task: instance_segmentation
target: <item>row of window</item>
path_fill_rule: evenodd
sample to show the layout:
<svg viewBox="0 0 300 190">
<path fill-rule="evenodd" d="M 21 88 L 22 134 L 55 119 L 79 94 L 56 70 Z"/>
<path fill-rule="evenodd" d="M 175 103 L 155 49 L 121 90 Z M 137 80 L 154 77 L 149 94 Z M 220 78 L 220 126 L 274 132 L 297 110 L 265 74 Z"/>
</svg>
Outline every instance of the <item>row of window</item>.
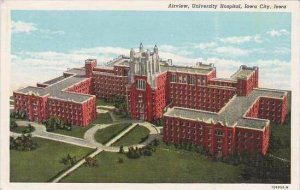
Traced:
<svg viewBox="0 0 300 190">
<path fill-rule="evenodd" d="M 173 73 L 171 75 L 171 82 L 187 83 L 190 84 L 196 84 L 196 81 L 198 81 L 199 84 L 205 84 L 206 82 L 206 77 L 199 77 L 198 80 L 196 80 L 196 77 L 195 76 L 187 75 L 187 76 L 185 75 L 181 76 L 183 75 L 179 75 L 177 78 L 177 74 Z"/>
<path fill-rule="evenodd" d="M 136 85 L 137 89 L 144 90 L 146 89 L 146 81 L 142 79 L 137 79 L 137 87 Z"/>
<path fill-rule="evenodd" d="M 222 93 L 224 94 L 229 93 L 234 93 L 234 91 L 229 89 L 222 89 L 224 88 L 220 89 L 216 88 L 200 87 L 192 87 L 194 88 L 190 87 L 189 86 L 189 89 L 187 85 L 178 85 L 170 84 L 170 89 L 173 90 L 171 89 L 180 90 L 185 92 L 189 92 L 206 93 L 206 92 L 210 93 L 210 92 L 219 94 Z"/>
</svg>

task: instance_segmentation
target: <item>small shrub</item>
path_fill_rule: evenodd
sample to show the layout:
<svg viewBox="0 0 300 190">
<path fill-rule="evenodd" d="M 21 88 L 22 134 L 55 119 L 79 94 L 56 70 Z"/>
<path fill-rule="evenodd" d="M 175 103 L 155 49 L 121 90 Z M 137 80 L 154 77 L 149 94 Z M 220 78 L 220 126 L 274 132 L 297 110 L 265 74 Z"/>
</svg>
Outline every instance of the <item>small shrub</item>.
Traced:
<svg viewBox="0 0 300 190">
<path fill-rule="evenodd" d="M 122 158 L 118 158 L 117 161 L 117 163 L 121 163 L 120 164 L 124 163 L 124 160 Z"/>
</svg>

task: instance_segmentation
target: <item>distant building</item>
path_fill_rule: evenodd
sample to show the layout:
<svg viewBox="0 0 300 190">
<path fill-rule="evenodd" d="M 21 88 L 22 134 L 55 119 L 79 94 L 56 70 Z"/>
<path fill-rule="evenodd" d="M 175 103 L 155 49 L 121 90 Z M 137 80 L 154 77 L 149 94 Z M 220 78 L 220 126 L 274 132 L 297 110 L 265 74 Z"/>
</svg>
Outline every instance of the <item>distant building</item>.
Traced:
<svg viewBox="0 0 300 190">
<path fill-rule="evenodd" d="M 27 87 L 14 92 L 15 106 L 15 111 L 25 111 L 30 120 L 42 121 L 52 116 L 56 116 L 76 125 L 86 126 L 96 118 L 96 98 L 108 98 L 118 95 L 127 97 L 128 110 L 132 118 L 150 121 L 154 121 L 163 118 L 164 122 L 164 141 L 175 143 L 192 143 L 200 145 L 213 154 L 222 156 L 244 151 L 257 152 L 264 154 L 267 152 L 269 141 L 270 121 L 283 124 L 287 111 L 287 92 L 279 90 L 258 88 L 258 77 L 259 71 L 258 67 L 241 66 L 230 78 L 216 78 L 216 69 L 213 64 L 198 63 L 194 66 L 176 66 L 172 64 L 172 60 L 162 60 L 159 56 L 157 45 L 152 51 L 144 49 L 141 43 L 138 52 L 131 48 L 129 56 L 121 56 L 109 62 L 104 66 L 97 66 L 97 61 L 93 59 L 86 60 L 84 68 L 67 70 L 61 77 L 36 85 L 38 87 Z"/>
</svg>

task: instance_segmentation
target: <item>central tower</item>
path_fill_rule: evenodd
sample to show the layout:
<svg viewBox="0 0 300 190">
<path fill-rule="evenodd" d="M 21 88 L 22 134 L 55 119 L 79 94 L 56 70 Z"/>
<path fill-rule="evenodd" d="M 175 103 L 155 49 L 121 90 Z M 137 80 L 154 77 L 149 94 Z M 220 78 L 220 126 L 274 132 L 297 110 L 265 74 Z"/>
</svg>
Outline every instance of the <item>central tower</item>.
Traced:
<svg viewBox="0 0 300 190">
<path fill-rule="evenodd" d="M 134 76 L 146 76 L 147 78 L 148 83 L 155 85 L 155 74 L 160 73 L 160 68 L 158 51 L 158 47 L 155 45 L 152 53 L 148 48 L 145 52 L 142 42 L 141 44 L 140 42 L 139 52 L 135 52 L 135 50 L 131 48 L 130 55 L 130 64 L 129 62 L 130 68 L 130 82 L 133 83 L 134 81 Z"/>
<path fill-rule="evenodd" d="M 158 118 L 156 110 L 157 94 L 162 96 L 166 93 L 158 93 L 157 90 L 158 84 L 161 84 L 160 76 L 161 72 L 160 65 L 160 58 L 158 52 L 158 47 L 155 45 L 152 52 L 149 49 L 145 50 L 141 42 L 137 53 L 134 49 L 131 49 L 130 54 L 129 65 L 130 69 L 129 76 L 129 84 L 131 84 L 128 90 L 128 107 L 132 117 L 136 119 L 146 120 L 151 121 L 156 118 Z M 166 99 L 163 97 L 158 100 Z M 163 106 L 164 104 L 159 103 Z M 158 111 L 159 113 L 162 111 Z"/>
</svg>

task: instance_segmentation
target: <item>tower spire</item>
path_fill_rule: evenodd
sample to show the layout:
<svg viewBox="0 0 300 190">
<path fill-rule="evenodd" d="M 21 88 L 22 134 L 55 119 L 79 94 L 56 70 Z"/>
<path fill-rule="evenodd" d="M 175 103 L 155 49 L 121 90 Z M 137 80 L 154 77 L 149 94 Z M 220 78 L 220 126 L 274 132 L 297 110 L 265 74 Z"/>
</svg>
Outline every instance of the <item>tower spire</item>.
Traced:
<svg viewBox="0 0 300 190">
<path fill-rule="evenodd" d="M 154 53 L 158 53 L 158 48 L 156 44 L 154 47 Z"/>
<path fill-rule="evenodd" d="M 143 45 L 141 41 L 139 49 L 141 53 L 143 50 Z"/>
</svg>

